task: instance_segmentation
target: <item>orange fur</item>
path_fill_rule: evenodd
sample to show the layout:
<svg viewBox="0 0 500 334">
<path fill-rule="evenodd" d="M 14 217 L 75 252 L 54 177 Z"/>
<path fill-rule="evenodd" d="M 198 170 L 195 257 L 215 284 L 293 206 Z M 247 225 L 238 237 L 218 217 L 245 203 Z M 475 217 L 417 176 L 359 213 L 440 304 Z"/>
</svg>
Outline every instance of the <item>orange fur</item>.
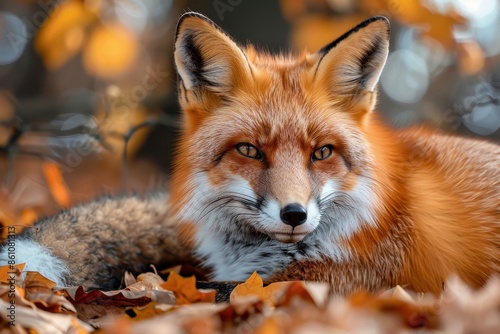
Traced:
<svg viewBox="0 0 500 334">
<path fill-rule="evenodd" d="M 479 287 L 492 275 L 499 273 L 500 219 L 500 147 L 483 141 L 458 138 L 423 129 L 393 130 L 384 125 L 373 111 L 377 93 L 373 88 L 377 80 L 388 39 L 386 22 L 379 18 L 353 31 L 325 54 L 303 54 L 299 56 L 275 56 L 260 52 L 252 48 L 241 49 L 206 18 L 191 14 L 184 17 L 179 25 L 177 49 L 198 52 L 203 65 L 221 69 L 217 73 L 205 75 L 187 71 L 195 65 L 177 57 L 177 65 L 181 75 L 180 102 L 184 112 L 184 128 L 178 149 L 175 170 L 173 175 L 171 203 L 175 213 L 181 213 L 194 195 L 193 180 L 197 171 L 206 171 L 211 186 L 215 188 L 230 182 L 233 175 L 247 181 L 255 193 L 273 197 L 282 205 L 292 202 L 305 203 L 330 180 L 338 181 L 343 191 L 352 191 L 367 178 L 373 182 L 374 208 L 371 214 L 374 224 L 367 222 L 350 236 L 336 241 L 325 239 L 324 243 L 337 242 L 349 255 L 349 261 L 342 262 L 326 257 L 295 262 L 272 276 L 268 281 L 288 279 L 320 280 L 330 282 L 335 291 L 345 293 L 360 289 L 375 290 L 398 284 L 420 291 L 439 292 L 446 278 L 455 273 L 472 286 Z M 234 148 L 240 142 L 251 143 L 265 154 L 265 162 L 239 155 Z M 315 149 L 327 144 L 333 145 L 334 153 L 330 158 L 311 164 L 310 157 Z M 357 78 L 355 70 L 366 58 L 375 64 L 366 77 Z"/>
</svg>

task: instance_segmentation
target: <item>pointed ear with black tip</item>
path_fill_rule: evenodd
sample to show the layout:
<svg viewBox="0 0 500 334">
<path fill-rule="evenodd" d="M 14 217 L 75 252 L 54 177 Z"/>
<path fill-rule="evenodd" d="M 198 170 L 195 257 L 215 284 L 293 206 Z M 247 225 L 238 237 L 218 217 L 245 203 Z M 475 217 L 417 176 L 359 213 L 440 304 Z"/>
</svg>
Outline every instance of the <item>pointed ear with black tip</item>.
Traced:
<svg viewBox="0 0 500 334">
<path fill-rule="evenodd" d="M 242 49 L 214 23 L 206 17 L 198 13 L 188 12 L 181 17 L 178 23 L 175 42 L 175 63 L 180 79 L 181 102 L 201 102 L 205 100 L 204 94 L 219 95 L 227 94 L 240 85 L 252 78 L 251 67 Z M 188 101 L 191 99 L 196 101 Z"/>
<path fill-rule="evenodd" d="M 389 22 L 385 17 L 374 17 L 363 22 L 320 50 L 316 55 L 316 64 L 313 68 L 314 72 L 314 82 L 317 88 L 322 90 L 327 89 L 331 99 L 332 105 L 357 105 L 369 111 L 373 109 L 376 98 L 374 92 L 383 68 L 387 59 L 389 48 L 390 27 Z"/>
</svg>

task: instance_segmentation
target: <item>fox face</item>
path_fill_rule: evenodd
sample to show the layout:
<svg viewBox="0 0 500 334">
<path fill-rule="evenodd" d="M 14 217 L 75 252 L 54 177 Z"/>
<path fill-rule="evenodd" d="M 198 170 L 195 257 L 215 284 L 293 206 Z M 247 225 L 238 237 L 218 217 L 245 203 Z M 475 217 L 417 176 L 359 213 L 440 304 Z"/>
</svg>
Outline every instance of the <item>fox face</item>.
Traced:
<svg viewBox="0 0 500 334">
<path fill-rule="evenodd" d="M 340 240 L 351 235 L 365 225 L 372 225 L 378 200 L 376 191 L 374 162 L 364 129 L 376 99 L 375 87 L 388 54 L 389 25 L 385 18 L 375 17 L 359 25 L 315 54 L 304 53 L 298 56 L 274 56 L 258 52 L 251 47 L 242 49 L 211 21 L 199 14 L 187 13 L 180 19 L 176 37 L 175 60 L 180 79 L 179 99 L 183 112 L 183 132 L 177 154 L 176 166 L 172 180 L 172 205 L 181 220 L 190 222 L 197 228 L 197 237 L 204 254 L 214 252 L 220 240 L 227 246 L 229 238 L 235 245 L 273 245 L 292 253 L 312 251 L 319 256 L 324 253 L 341 259 L 343 251 Z"/>
</svg>

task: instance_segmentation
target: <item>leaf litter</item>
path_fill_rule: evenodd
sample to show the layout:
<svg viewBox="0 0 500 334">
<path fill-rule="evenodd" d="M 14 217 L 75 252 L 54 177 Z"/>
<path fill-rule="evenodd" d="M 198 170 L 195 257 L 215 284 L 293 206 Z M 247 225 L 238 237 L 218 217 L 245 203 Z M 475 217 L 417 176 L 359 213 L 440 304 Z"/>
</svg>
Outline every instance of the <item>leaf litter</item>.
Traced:
<svg viewBox="0 0 500 334">
<path fill-rule="evenodd" d="M 439 333 L 498 333 L 500 328 L 500 279 L 494 278 L 481 290 L 472 290 L 457 278 L 450 278 L 441 296 L 414 293 L 399 286 L 376 295 L 365 293 L 357 293 L 347 298 L 330 295 L 328 286 L 322 283 L 297 281 L 276 283 L 264 285 L 262 278 L 255 271 L 247 280 L 234 288 L 228 302 L 215 303 L 215 290 L 197 289 L 195 276 L 183 277 L 173 270 L 165 280 L 155 272 L 147 272 L 135 277 L 129 273 L 124 276 L 125 288 L 112 291 L 91 290 L 85 291 L 84 287 L 60 287 L 39 273 L 23 271 L 24 265 L 0 267 L 0 307 L 5 311 L 15 303 L 15 327 L 10 323 L 9 312 L 0 312 L 1 333 L 154 333 L 158 332 L 179 333 L 248 333 L 275 334 L 282 333 Z"/>
</svg>

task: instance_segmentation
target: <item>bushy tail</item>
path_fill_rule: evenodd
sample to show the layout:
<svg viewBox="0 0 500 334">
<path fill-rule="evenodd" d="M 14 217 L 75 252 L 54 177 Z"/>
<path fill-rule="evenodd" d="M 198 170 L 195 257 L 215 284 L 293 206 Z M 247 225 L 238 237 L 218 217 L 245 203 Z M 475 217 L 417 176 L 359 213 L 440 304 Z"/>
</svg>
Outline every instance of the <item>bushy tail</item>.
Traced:
<svg viewBox="0 0 500 334">
<path fill-rule="evenodd" d="M 5 245 L 0 254 L 0 265 L 5 265 L 14 258 L 16 263 L 26 263 L 25 271 L 37 271 L 61 286 L 82 285 L 87 288 L 113 289 L 120 286 L 125 271 L 140 273 L 146 271 L 151 263 L 159 267 L 187 262 L 194 263 L 191 246 L 185 237 L 181 237 L 179 226 L 168 219 L 167 196 L 165 192 L 155 192 L 143 197 L 133 196 L 115 198 L 105 197 L 92 202 L 71 208 L 52 217 L 41 220 L 20 234 L 9 239 L 9 247 Z"/>
</svg>

